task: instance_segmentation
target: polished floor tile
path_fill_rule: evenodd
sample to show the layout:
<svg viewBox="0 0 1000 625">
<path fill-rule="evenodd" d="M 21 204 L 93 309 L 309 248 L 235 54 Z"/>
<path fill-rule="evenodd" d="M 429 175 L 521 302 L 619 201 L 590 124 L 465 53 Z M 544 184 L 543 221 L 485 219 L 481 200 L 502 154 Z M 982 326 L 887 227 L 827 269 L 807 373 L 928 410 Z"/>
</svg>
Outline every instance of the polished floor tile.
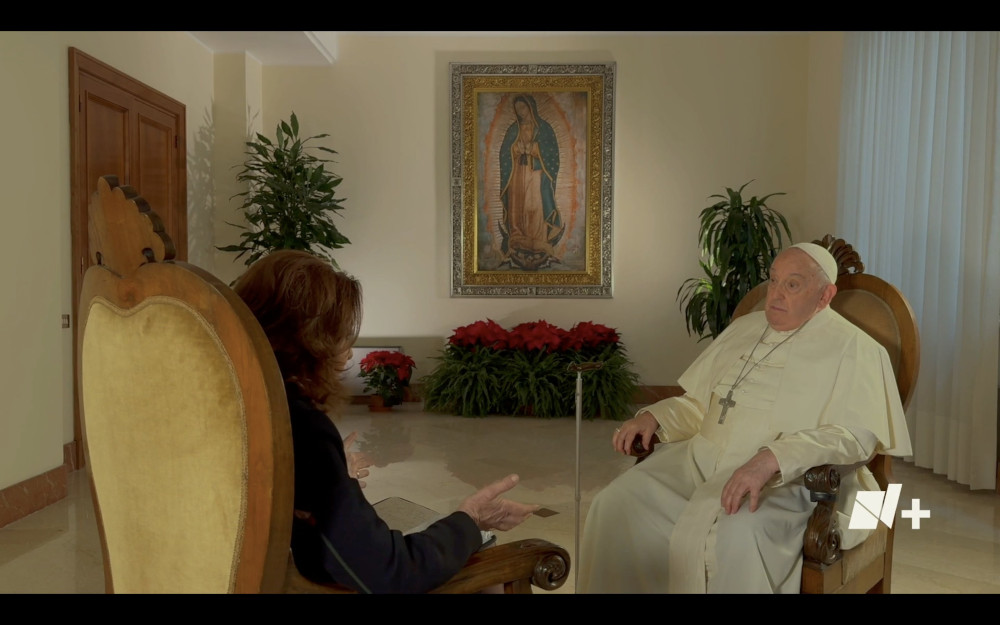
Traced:
<svg viewBox="0 0 1000 625">
<path fill-rule="evenodd" d="M 423 413 L 417 403 L 408 403 L 389 413 L 370 413 L 365 406 L 353 405 L 336 421 L 343 434 L 358 431 L 355 449 L 366 453 L 374 462 L 365 492 L 372 503 L 397 495 L 443 512 L 452 511 L 463 498 L 494 479 L 516 472 L 522 481 L 508 496 L 526 502 L 537 503 L 555 513 L 547 516 L 536 515 L 511 531 L 497 533 L 500 541 L 542 537 L 565 547 L 575 562 L 577 539 L 591 499 L 608 482 L 631 465 L 633 460 L 612 453 L 609 442 L 615 423 L 602 420 L 576 422 L 574 418 L 542 419 L 519 417 L 470 418 Z M 932 512 L 915 530 L 908 519 L 897 519 L 892 591 L 898 594 L 947 593 L 963 594 L 1000 593 L 1000 497 L 994 491 L 976 491 L 899 460 L 894 465 L 896 480 L 902 484 L 900 510 L 911 507 L 911 499 L 919 499 L 921 508 Z M 101 552 L 85 471 L 72 473 L 67 498 L 0 530 L 0 593 L 103 593 L 104 587 Z M 546 594 L 574 594 L 574 568 L 563 587 Z"/>
</svg>

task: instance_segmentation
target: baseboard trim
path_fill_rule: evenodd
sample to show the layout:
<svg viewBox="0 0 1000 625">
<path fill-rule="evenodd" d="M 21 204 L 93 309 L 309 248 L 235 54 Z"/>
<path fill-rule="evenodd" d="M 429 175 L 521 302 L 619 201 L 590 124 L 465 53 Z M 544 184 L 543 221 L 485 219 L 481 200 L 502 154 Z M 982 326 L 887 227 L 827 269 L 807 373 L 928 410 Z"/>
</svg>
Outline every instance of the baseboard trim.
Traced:
<svg viewBox="0 0 1000 625">
<path fill-rule="evenodd" d="M 68 477 L 70 470 L 70 463 L 65 463 L 42 474 L 0 490 L 0 528 L 40 510 L 53 503 L 66 497 L 68 493 Z"/>
<path fill-rule="evenodd" d="M 651 404 L 662 399 L 681 395 L 684 393 L 683 388 L 679 386 L 658 385 L 647 385 L 640 386 L 633 398 L 633 403 L 641 406 Z M 421 401 L 419 386 L 414 385 L 404 401 Z M 351 397 L 350 404 L 369 404 L 370 396 L 366 395 L 355 395 Z"/>
<path fill-rule="evenodd" d="M 69 472 L 73 472 L 83 467 L 82 466 L 78 459 L 82 457 L 78 443 L 78 441 L 73 441 L 64 445 L 64 465 L 66 465 Z"/>
</svg>

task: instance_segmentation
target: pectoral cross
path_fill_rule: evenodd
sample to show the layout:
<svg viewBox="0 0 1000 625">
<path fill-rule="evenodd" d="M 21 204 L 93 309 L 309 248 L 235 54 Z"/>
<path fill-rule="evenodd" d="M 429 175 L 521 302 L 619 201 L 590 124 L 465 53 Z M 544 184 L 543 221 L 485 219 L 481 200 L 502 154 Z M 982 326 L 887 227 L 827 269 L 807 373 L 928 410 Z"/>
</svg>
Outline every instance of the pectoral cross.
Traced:
<svg viewBox="0 0 1000 625">
<path fill-rule="evenodd" d="M 718 422 L 719 424 L 723 424 L 725 420 L 727 412 L 730 407 L 734 407 L 736 404 L 735 400 L 732 399 L 733 393 L 733 389 L 730 389 L 726 397 L 720 398 L 719 403 L 723 408 Z"/>
</svg>

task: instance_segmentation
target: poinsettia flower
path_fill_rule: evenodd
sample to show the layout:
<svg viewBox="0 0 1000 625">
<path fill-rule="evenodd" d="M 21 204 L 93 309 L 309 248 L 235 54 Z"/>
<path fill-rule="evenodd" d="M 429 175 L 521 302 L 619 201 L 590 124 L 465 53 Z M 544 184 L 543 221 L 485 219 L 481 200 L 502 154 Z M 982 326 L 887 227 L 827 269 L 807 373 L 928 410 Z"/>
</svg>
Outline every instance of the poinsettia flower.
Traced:
<svg viewBox="0 0 1000 625">
<path fill-rule="evenodd" d="M 413 359 L 402 352 L 395 350 L 377 350 L 368 353 L 361 361 L 360 366 L 363 369 L 370 368 L 381 365 L 387 365 L 395 367 L 405 365 L 411 367 L 415 366 Z"/>
<path fill-rule="evenodd" d="M 449 343 L 458 347 L 472 347 L 481 346 L 488 347 L 498 350 L 506 349 L 508 345 L 508 331 L 490 318 L 483 321 L 478 321 L 468 325 L 457 328 L 449 339 Z"/>
<path fill-rule="evenodd" d="M 561 351 L 578 351 L 582 349 L 584 345 L 584 339 L 582 334 L 576 331 L 575 327 L 564 335 L 561 347 Z"/>
<path fill-rule="evenodd" d="M 397 403 L 402 398 L 404 387 L 408 386 L 415 363 L 411 357 L 397 350 L 377 350 L 368 353 L 359 363 L 359 376 L 365 380 L 365 390 L 374 390 L 376 394 L 386 399 L 392 398 Z"/>
<path fill-rule="evenodd" d="M 579 322 L 571 329 L 569 333 L 572 337 L 571 342 L 576 345 L 575 349 L 590 348 L 601 348 L 607 345 L 620 342 L 620 336 L 616 330 L 607 326 L 590 322 Z"/>
<path fill-rule="evenodd" d="M 516 349 L 558 351 L 562 344 L 566 331 L 543 320 L 535 322 L 526 322 L 518 325 L 510 330 L 510 339 L 509 344 L 511 348 Z"/>
<path fill-rule="evenodd" d="M 411 357 L 396 350 L 378 350 L 369 353 L 360 361 L 359 367 L 363 373 L 370 373 L 379 368 L 391 370 L 396 374 L 399 380 L 403 381 L 408 380 L 411 376 L 412 370 L 415 366 L 415 363 Z"/>
</svg>

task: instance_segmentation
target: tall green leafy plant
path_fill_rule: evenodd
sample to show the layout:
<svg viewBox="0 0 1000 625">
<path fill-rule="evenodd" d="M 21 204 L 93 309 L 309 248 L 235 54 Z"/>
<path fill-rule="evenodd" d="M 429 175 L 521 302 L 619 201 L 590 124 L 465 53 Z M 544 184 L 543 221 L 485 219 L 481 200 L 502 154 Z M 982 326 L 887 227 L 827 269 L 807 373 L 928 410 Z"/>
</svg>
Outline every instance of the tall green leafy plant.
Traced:
<svg viewBox="0 0 1000 625">
<path fill-rule="evenodd" d="M 639 388 L 640 377 L 632 368 L 633 364 L 627 355 L 625 346 L 619 342 L 597 347 L 589 356 L 585 351 L 568 353 L 570 364 L 580 365 L 589 362 L 603 362 L 601 369 L 586 372 L 581 375 L 582 388 L 581 417 L 587 419 L 601 415 L 608 419 L 625 420 L 634 413 L 633 399 Z M 575 404 L 575 392 L 576 374 L 572 374 L 573 401 Z"/>
<path fill-rule="evenodd" d="M 573 397 L 569 383 L 570 375 L 567 368 L 566 359 L 562 354 L 542 348 L 530 350 L 510 350 L 510 357 L 502 372 L 503 378 L 500 387 L 509 389 L 507 398 L 513 400 L 513 404 L 506 408 L 505 412 L 546 418 L 572 416 Z"/>
<path fill-rule="evenodd" d="M 502 403 L 505 397 L 503 375 L 506 360 L 503 351 L 484 346 L 466 348 L 449 343 L 440 356 L 431 357 L 441 362 L 431 373 L 421 379 L 422 389 L 421 393 L 425 399 L 424 410 L 475 417 L 481 417 L 502 412 Z"/>
<path fill-rule="evenodd" d="M 243 197 L 241 208 L 247 225 L 226 222 L 243 230 L 238 244 L 216 247 L 221 251 L 238 252 L 237 259 L 246 255 L 245 264 L 249 265 L 268 252 L 277 249 L 295 249 L 309 251 L 326 258 L 335 266 L 339 266 L 330 251 L 351 243 L 340 231 L 332 219 L 343 209 L 342 202 L 346 200 L 335 195 L 343 178 L 325 168 L 334 160 L 320 157 L 309 151 L 314 149 L 330 154 L 338 153 L 329 147 L 308 145 L 311 141 L 329 137 L 326 133 L 300 138 L 298 118 L 292 111 L 289 121 L 280 121 L 276 128 L 274 140 L 256 132 L 255 140 L 246 142 L 246 158 L 236 180 L 248 185 L 247 190 L 231 197 Z"/>
<path fill-rule="evenodd" d="M 779 212 L 767 206 L 766 200 L 785 193 L 777 192 L 760 197 L 752 196 L 746 201 L 742 193 L 753 179 L 736 190 L 726 187 L 726 195 L 716 194 L 708 197 L 720 199 L 700 211 L 699 239 L 703 277 L 686 279 L 676 293 L 680 308 L 684 314 L 688 335 L 697 334 L 701 339 L 717 337 L 728 325 L 737 305 L 750 290 L 767 279 L 771 263 L 784 244 L 786 238 L 790 243 L 791 233 L 786 218 Z"/>
</svg>

